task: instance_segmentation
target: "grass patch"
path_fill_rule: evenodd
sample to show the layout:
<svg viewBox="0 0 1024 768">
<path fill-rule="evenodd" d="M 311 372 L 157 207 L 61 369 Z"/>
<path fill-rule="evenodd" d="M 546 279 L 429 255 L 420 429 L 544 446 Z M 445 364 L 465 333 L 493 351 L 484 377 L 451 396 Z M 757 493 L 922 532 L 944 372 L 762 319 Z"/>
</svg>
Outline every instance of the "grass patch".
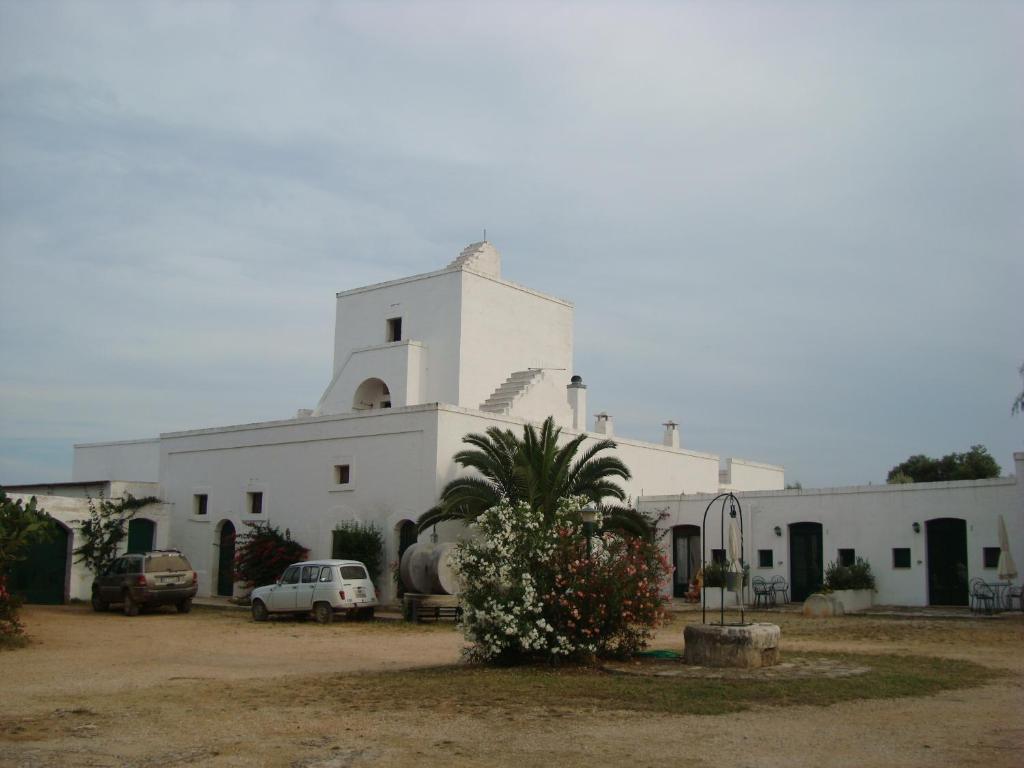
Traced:
<svg viewBox="0 0 1024 768">
<path fill-rule="evenodd" d="M 610 674 L 590 669 L 451 667 L 331 678 L 325 687 L 334 695 L 347 688 L 365 705 L 393 708 L 407 706 L 445 711 L 482 708 L 524 712 L 533 710 L 610 712 L 624 710 L 679 714 L 725 714 L 762 706 L 829 705 L 846 701 L 932 695 L 943 691 L 980 685 L 1001 674 L 973 663 L 917 656 L 842 654 L 787 654 L 786 659 L 820 659 L 869 669 L 866 673 L 848 677 L 769 678 L 756 673 L 721 677 L 657 677 Z"/>
</svg>

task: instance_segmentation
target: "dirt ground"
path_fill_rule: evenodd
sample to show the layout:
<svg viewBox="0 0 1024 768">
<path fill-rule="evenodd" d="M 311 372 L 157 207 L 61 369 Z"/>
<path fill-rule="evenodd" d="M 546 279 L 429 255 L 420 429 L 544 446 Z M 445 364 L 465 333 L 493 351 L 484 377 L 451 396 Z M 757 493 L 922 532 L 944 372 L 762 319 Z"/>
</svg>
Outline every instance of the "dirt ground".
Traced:
<svg viewBox="0 0 1024 768">
<path fill-rule="evenodd" d="M 86 608 L 29 606 L 22 613 L 33 644 L 21 650 L 0 652 L 0 766 L 286 766 L 298 768 L 339 768 L 343 766 L 713 766 L 1022 766 L 1024 757 L 1024 615 L 1002 616 L 995 619 L 847 618 L 813 621 L 791 614 L 754 617 L 782 625 L 783 652 L 805 650 L 919 654 L 971 660 L 1008 672 L 987 685 L 921 698 L 856 701 L 825 707 L 765 707 L 726 716 L 665 715 L 617 710 L 563 711 L 525 706 L 423 708 L 411 697 L 360 699 L 351 686 L 337 688 L 337 676 L 458 663 L 462 639 L 450 626 L 415 626 L 391 622 L 317 624 L 282 620 L 257 625 L 243 612 L 199 608 L 187 616 L 159 612 L 130 619 L 115 613 L 95 614 Z M 679 618 L 659 634 L 655 647 L 681 649 L 681 627 L 691 616 Z"/>
</svg>

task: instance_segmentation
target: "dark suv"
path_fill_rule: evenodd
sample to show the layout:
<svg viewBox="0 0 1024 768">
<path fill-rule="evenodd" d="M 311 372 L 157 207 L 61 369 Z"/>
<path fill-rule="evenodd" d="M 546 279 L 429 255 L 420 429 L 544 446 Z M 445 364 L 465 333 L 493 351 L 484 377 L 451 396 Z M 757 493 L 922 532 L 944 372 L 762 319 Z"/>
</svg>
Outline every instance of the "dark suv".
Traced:
<svg viewBox="0 0 1024 768">
<path fill-rule="evenodd" d="M 92 605 L 95 611 L 106 611 L 112 603 L 122 603 L 125 616 L 136 616 L 142 607 L 174 604 L 179 613 L 187 613 L 191 609 L 192 599 L 197 591 L 197 576 L 186 557 L 177 550 L 163 550 L 136 554 L 127 554 L 114 561 L 106 571 L 95 579 L 92 586 Z"/>
</svg>

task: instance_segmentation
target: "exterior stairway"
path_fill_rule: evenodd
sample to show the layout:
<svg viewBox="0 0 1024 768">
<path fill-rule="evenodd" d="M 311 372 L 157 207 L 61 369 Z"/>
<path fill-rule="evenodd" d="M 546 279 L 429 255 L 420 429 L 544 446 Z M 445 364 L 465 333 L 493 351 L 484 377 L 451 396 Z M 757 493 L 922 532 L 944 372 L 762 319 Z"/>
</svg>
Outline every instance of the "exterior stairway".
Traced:
<svg viewBox="0 0 1024 768">
<path fill-rule="evenodd" d="M 543 369 L 530 369 L 512 373 L 509 377 L 480 407 L 481 411 L 507 415 L 511 413 L 514 402 L 524 394 L 529 388 L 543 373 Z"/>
</svg>

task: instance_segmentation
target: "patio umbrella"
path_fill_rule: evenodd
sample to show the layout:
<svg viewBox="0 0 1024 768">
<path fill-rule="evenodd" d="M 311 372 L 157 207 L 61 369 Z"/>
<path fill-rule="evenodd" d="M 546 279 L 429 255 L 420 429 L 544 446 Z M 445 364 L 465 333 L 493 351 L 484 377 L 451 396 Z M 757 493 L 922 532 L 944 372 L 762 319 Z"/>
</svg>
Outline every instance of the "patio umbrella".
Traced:
<svg viewBox="0 0 1024 768">
<path fill-rule="evenodd" d="M 998 517 L 998 533 L 1000 548 L 1000 553 L 998 563 L 997 576 L 1000 581 L 1011 582 L 1018 577 L 1018 572 L 1010 551 L 1009 539 L 1003 516 L 1000 514 Z"/>
</svg>

